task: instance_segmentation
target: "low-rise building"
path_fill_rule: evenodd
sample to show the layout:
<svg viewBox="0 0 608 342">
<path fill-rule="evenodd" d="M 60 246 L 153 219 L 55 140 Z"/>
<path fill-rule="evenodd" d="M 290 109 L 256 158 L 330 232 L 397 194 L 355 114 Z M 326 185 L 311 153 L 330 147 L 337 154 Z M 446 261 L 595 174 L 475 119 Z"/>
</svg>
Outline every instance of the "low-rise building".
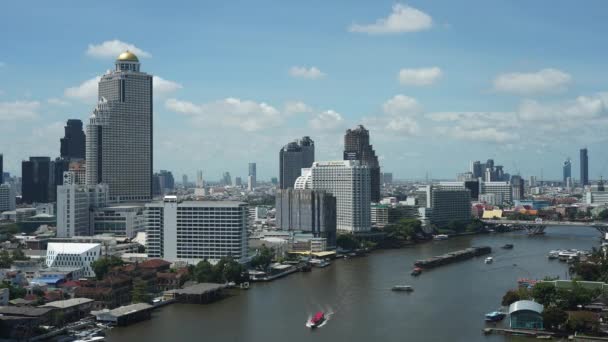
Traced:
<svg viewBox="0 0 608 342">
<path fill-rule="evenodd" d="M 72 299 L 53 301 L 39 307 L 46 308 L 55 309 L 56 312 L 59 313 L 63 323 L 77 321 L 89 315 L 93 307 L 94 300 L 86 298 L 72 298 Z"/>
<path fill-rule="evenodd" d="M 71 267 L 84 268 L 84 277 L 94 277 L 95 273 L 91 267 L 91 263 L 101 257 L 101 245 L 97 243 L 53 243 L 55 242 L 47 244 L 46 265 L 49 267 Z"/>
<path fill-rule="evenodd" d="M 509 327 L 512 329 L 527 329 L 534 330 L 543 329 L 543 319 L 542 314 L 544 309 L 543 305 L 533 301 L 527 300 L 522 300 L 512 303 L 509 307 L 508 314 L 509 312 Z"/>
<path fill-rule="evenodd" d="M 95 235 L 106 234 L 110 234 L 122 237 L 133 238 L 140 232 L 145 232 L 145 224 L 144 205 L 135 204 L 133 205 L 122 205 L 110 206 L 96 209 L 93 215 L 93 230 Z"/>
</svg>

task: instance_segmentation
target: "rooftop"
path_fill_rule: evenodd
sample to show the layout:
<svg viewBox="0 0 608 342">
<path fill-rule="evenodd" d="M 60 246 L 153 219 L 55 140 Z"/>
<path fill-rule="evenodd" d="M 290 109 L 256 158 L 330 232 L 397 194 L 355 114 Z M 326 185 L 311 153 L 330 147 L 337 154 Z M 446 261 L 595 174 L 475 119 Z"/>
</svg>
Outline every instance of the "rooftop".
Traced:
<svg viewBox="0 0 608 342">
<path fill-rule="evenodd" d="M 90 303 L 94 301 L 93 299 L 83 298 L 71 298 L 73 299 L 62 300 L 50 302 L 39 307 L 60 308 L 66 308 L 83 304 Z"/>
<path fill-rule="evenodd" d="M 47 253 L 52 250 L 59 253 L 68 254 L 81 254 L 100 246 L 100 244 L 94 243 L 61 243 L 53 242 L 48 244 L 47 249 Z"/>
<path fill-rule="evenodd" d="M 183 201 L 178 203 L 180 207 L 239 207 L 247 204 L 245 202 L 235 201 Z M 158 201 L 145 205 L 148 206 L 160 206 L 164 205 L 163 201 Z"/>
<path fill-rule="evenodd" d="M 16 316 L 37 317 L 42 316 L 50 312 L 54 308 L 42 308 L 38 307 L 36 308 L 32 307 L 20 306 L 21 307 L 13 306 L 0 306 L 0 315 Z"/>
<path fill-rule="evenodd" d="M 119 317 L 134 313 L 152 308 L 153 306 L 149 304 L 145 303 L 137 303 L 129 305 L 126 306 L 122 306 L 112 310 L 106 310 L 108 309 L 97 311 L 90 312 L 95 315 L 106 313 L 116 317 Z"/>
<path fill-rule="evenodd" d="M 180 294 L 189 295 L 198 295 L 203 294 L 225 288 L 226 286 L 222 284 L 210 283 L 199 283 L 182 289 L 178 289 L 166 291 L 168 293 Z"/>
<path fill-rule="evenodd" d="M 141 268 L 157 268 L 165 266 L 170 266 L 171 264 L 172 263 L 161 259 L 150 259 L 137 264 Z"/>
<path fill-rule="evenodd" d="M 519 311 L 532 311 L 537 313 L 540 314 L 542 313 L 544 309 L 543 305 L 540 304 L 536 302 L 528 300 L 521 300 L 511 304 L 509 307 L 509 314 Z"/>
</svg>

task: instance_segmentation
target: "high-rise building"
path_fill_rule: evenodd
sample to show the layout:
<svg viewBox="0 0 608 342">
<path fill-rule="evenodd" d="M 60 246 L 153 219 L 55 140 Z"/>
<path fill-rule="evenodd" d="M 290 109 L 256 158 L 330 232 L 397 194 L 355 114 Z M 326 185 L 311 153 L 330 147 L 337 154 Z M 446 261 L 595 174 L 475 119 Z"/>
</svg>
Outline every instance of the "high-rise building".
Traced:
<svg viewBox="0 0 608 342">
<path fill-rule="evenodd" d="M 276 196 L 276 221 L 277 227 L 283 230 L 291 230 L 312 233 L 314 237 L 327 238 L 327 246 L 334 247 L 336 244 L 336 198 L 327 192 L 310 190 L 278 189 Z"/>
<path fill-rule="evenodd" d="M 185 174 L 183 174 L 182 179 L 182 185 L 185 189 L 188 185 L 188 176 Z"/>
<path fill-rule="evenodd" d="M 359 124 L 356 129 L 347 129 L 344 139 L 344 160 L 358 160 L 362 163 L 360 164 L 369 167 L 370 177 L 371 201 L 376 203 L 380 201 L 380 166 L 376 155 L 372 145 L 370 144 L 369 131 Z"/>
<path fill-rule="evenodd" d="M 189 201 L 179 202 L 176 196 L 165 196 L 163 201 L 146 204 L 146 235 L 148 256 L 154 258 L 161 258 L 171 261 L 183 261 L 194 264 L 206 259 L 213 263 L 217 262 L 222 257 L 230 256 L 239 261 L 244 261 L 247 256 L 248 245 L 247 230 L 248 207 L 246 203 L 227 201 Z"/>
<path fill-rule="evenodd" d="M 589 185 L 588 168 L 588 152 L 587 148 L 584 148 L 580 150 L 580 181 L 582 186 Z"/>
<path fill-rule="evenodd" d="M 386 172 L 382 174 L 382 184 L 392 184 L 393 182 L 393 174 L 391 173 L 386 173 Z"/>
<path fill-rule="evenodd" d="M 121 54 L 115 62 L 115 69 L 102 76 L 99 82 L 98 103 L 91 116 L 86 135 L 87 184 L 92 185 L 103 183 L 109 184 L 110 201 L 137 201 L 148 200 L 152 197 L 153 127 L 153 76 L 142 72 L 138 58 L 132 53 L 128 51 Z"/>
<path fill-rule="evenodd" d="M 257 169 L 255 161 L 248 164 L 248 186 L 252 189 L 256 187 L 257 185 Z"/>
<path fill-rule="evenodd" d="M 250 175 L 248 176 L 248 180 L 247 187 L 248 191 L 253 191 L 255 188 L 255 180 L 254 176 Z"/>
<path fill-rule="evenodd" d="M 485 168 L 485 164 L 481 164 L 481 162 L 479 161 L 475 161 L 471 163 L 470 171 L 472 174 L 473 178 L 483 178 L 484 176 Z"/>
<path fill-rule="evenodd" d="M 370 168 L 356 160 L 314 162 L 310 169 L 303 169 L 302 176 L 298 178 L 295 183 L 295 188 L 317 190 L 323 190 L 333 195 L 336 199 L 337 230 L 354 233 L 370 231 L 371 227 L 370 206 L 371 206 L 370 193 L 371 181 Z"/>
<path fill-rule="evenodd" d="M 49 203 L 55 201 L 55 195 L 54 164 L 49 157 L 30 157 L 28 161 L 22 161 L 22 201 L 25 203 Z"/>
<path fill-rule="evenodd" d="M 239 187 L 242 186 L 242 178 L 240 177 L 235 177 L 235 186 Z"/>
<path fill-rule="evenodd" d="M 444 190 L 436 188 L 432 188 L 430 192 L 431 196 L 430 202 L 431 204 L 429 219 L 431 223 L 439 227 L 445 226 L 452 222 L 460 222 L 465 223 L 470 221 L 471 217 L 471 201 L 470 192 L 468 189 L 462 190 Z"/>
<path fill-rule="evenodd" d="M 563 166 L 563 180 L 564 184 L 566 184 L 569 177 L 571 177 L 571 162 L 570 158 L 568 158 L 564 161 Z"/>
<path fill-rule="evenodd" d="M 222 183 L 224 186 L 228 186 L 232 185 L 232 181 L 230 173 L 230 172 L 224 172 L 222 178 Z"/>
<path fill-rule="evenodd" d="M 198 170 L 197 172 L 196 187 L 198 188 L 202 188 L 204 187 L 203 172 L 202 170 Z"/>
<path fill-rule="evenodd" d="M 0 154 L 0 185 L 4 183 L 4 179 L 3 162 L 3 154 Z"/>
<path fill-rule="evenodd" d="M 160 170 L 160 172 L 154 174 L 153 179 L 153 192 L 154 196 L 160 196 L 165 194 L 165 193 L 173 191 L 175 187 L 175 183 L 174 178 L 171 171 L 164 170 Z"/>
<path fill-rule="evenodd" d="M 70 160 L 77 159 L 85 159 L 86 148 L 85 150 L 86 138 L 83 129 L 83 124 L 81 120 L 75 119 L 69 119 L 64 129 L 65 129 L 64 137 L 60 139 L 60 158 Z"/>
<path fill-rule="evenodd" d="M 525 196 L 524 181 L 522 177 L 518 175 L 514 175 L 511 177 L 512 195 L 512 199 L 513 201 L 518 200 L 523 200 Z"/>
<path fill-rule="evenodd" d="M 10 211 L 15 210 L 16 206 L 16 198 L 14 189 L 12 185 L 8 183 L 0 184 L 0 213 L 6 211 Z"/>
<path fill-rule="evenodd" d="M 315 149 L 314 142 L 309 136 L 304 136 L 302 139 L 291 142 L 281 148 L 279 155 L 279 162 L 280 166 L 279 175 L 279 181 L 281 189 L 293 188 L 295 180 L 299 177 L 302 168 L 310 168 L 315 159 Z"/>
</svg>

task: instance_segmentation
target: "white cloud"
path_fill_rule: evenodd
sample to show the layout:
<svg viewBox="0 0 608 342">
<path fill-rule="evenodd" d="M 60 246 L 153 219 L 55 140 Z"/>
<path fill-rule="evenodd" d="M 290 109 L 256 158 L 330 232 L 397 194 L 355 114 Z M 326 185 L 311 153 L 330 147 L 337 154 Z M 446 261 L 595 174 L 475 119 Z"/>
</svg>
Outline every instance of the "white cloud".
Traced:
<svg viewBox="0 0 608 342">
<path fill-rule="evenodd" d="M 37 118 L 39 113 L 40 105 L 39 101 L 15 101 L 13 102 L 0 102 L 0 121 L 5 121 L 10 122 L 22 120 L 28 120 Z"/>
<path fill-rule="evenodd" d="M 174 99 L 168 99 L 165 103 L 166 108 L 175 112 L 190 115 L 193 121 L 198 124 L 208 126 L 216 122 L 224 126 L 232 127 L 236 127 L 248 132 L 258 131 L 270 127 L 277 126 L 283 122 L 283 118 L 280 112 L 275 108 L 263 102 L 258 102 L 233 98 L 227 98 L 217 101 L 198 105 L 191 102 Z"/>
<path fill-rule="evenodd" d="M 382 106 L 383 114 L 364 118 L 363 121 L 371 130 L 397 134 L 399 137 L 415 135 L 420 131 L 420 127 L 416 119 L 417 116 L 421 114 L 423 109 L 416 99 L 402 94 L 398 94 L 386 101 Z"/>
<path fill-rule="evenodd" d="M 392 13 L 388 17 L 378 19 L 375 23 L 366 25 L 354 24 L 350 26 L 349 31 L 371 34 L 384 34 L 421 31 L 431 28 L 433 23 L 432 18 L 427 14 L 419 10 L 409 6 L 401 4 L 395 4 L 392 9 Z"/>
<path fill-rule="evenodd" d="M 494 79 L 493 84 L 496 91 L 511 93 L 522 95 L 528 95 L 546 93 L 553 93 L 562 91 L 566 89 L 572 78 L 569 74 L 559 70 L 550 68 L 546 68 L 537 72 L 525 73 L 507 73 L 499 75 Z"/>
<path fill-rule="evenodd" d="M 448 129 L 448 134 L 455 138 L 462 140 L 485 142 L 503 143 L 515 141 L 519 139 L 519 135 L 516 133 L 505 131 L 501 131 L 493 127 L 489 127 L 474 129 L 468 129 L 458 126 Z"/>
<path fill-rule="evenodd" d="M 407 69 L 405 68 L 400 70 L 398 77 L 399 81 L 402 85 L 406 85 L 423 86 L 430 85 L 434 83 L 442 76 L 442 70 L 438 67 L 428 67 L 430 68 Z"/>
<path fill-rule="evenodd" d="M 408 96 L 399 94 L 388 100 L 383 104 L 383 111 L 387 114 L 396 116 L 406 114 L 415 114 L 421 110 L 421 106 L 416 99 Z"/>
<path fill-rule="evenodd" d="M 564 122 L 565 121 L 575 121 L 579 124 L 586 124 L 586 122 L 580 120 L 595 118 L 608 114 L 608 92 L 604 92 L 589 96 L 579 96 L 573 100 L 557 103 L 543 103 L 533 100 L 526 100 L 522 102 L 519 108 L 519 115 L 522 120 L 531 121 L 543 121 L 547 120 Z"/>
<path fill-rule="evenodd" d="M 284 108 L 285 113 L 290 114 L 294 114 L 309 113 L 313 111 L 313 109 L 302 101 L 290 101 L 285 104 L 285 110 Z"/>
<path fill-rule="evenodd" d="M 323 78 L 326 74 L 316 67 L 312 66 L 311 67 L 299 66 L 294 66 L 290 68 L 289 73 L 293 77 L 313 80 Z"/>
<path fill-rule="evenodd" d="M 92 102 L 96 100 L 98 92 L 98 84 L 101 78 L 99 75 L 93 78 L 85 81 L 78 86 L 72 87 L 65 89 L 64 94 L 65 97 L 77 99 L 82 100 L 86 102 Z"/>
<path fill-rule="evenodd" d="M 158 76 L 154 76 L 153 79 L 153 88 L 154 94 L 163 95 L 174 92 L 175 91 L 184 87 L 180 84 L 172 81 L 166 80 Z"/>
<path fill-rule="evenodd" d="M 66 101 L 59 98 L 49 98 L 48 100 L 47 98 L 47 103 L 52 105 L 61 106 L 66 106 L 70 105 L 70 103 Z"/>
<path fill-rule="evenodd" d="M 343 127 L 344 120 L 341 114 L 333 110 L 328 110 L 317 113 L 309 122 L 310 127 L 316 130 L 335 130 Z"/>
<path fill-rule="evenodd" d="M 87 55 L 98 58 L 115 58 L 123 52 L 127 50 L 131 51 L 135 54 L 140 58 L 145 57 L 143 58 L 153 57 L 150 53 L 143 50 L 139 48 L 132 44 L 128 43 L 116 39 L 112 40 L 105 41 L 100 44 L 89 44 L 86 53 Z"/>
</svg>

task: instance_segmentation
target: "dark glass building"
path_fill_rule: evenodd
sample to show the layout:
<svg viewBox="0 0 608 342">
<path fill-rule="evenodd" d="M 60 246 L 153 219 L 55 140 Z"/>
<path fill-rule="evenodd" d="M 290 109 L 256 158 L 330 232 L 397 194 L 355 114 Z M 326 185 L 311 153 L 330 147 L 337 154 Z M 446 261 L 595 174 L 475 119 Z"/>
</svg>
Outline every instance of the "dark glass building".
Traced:
<svg viewBox="0 0 608 342">
<path fill-rule="evenodd" d="M 584 148 L 580 150 L 580 181 L 582 186 L 589 185 L 588 170 L 588 152 L 587 148 Z"/>
<path fill-rule="evenodd" d="M 356 129 L 347 129 L 344 139 L 344 160 L 359 160 L 361 164 L 370 167 L 371 189 L 371 201 L 376 203 L 380 201 L 380 168 L 378 160 L 372 145 L 370 144 L 369 131 L 360 124 Z"/>
<path fill-rule="evenodd" d="M 60 139 L 60 155 L 62 159 L 70 160 L 73 159 L 85 159 L 85 148 L 86 138 L 83 129 L 83 124 L 81 120 L 75 119 L 69 119 L 65 128 L 65 132 L 64 137 Z"/>
<path fill-rule="evenodd" d="M 55 199 L 54 164 L 49 157 L 30 157 L 28 161 L 22 161 L 22 203 L 46 203 L 53 202 Z"/>
<path fill-rule="evenodd" d="M 310 168 L 314 160 L 314 142 L 310 137 L 306 136 L 301 139 L 290 143 L 281 148 L 280 153 L 279 188 L 284 189 L 293 188 L 295 181 L 301 174 L 301 168 Z"/>
<path fill-rule="evenodd" d="M 3 164 L 3 154 L 0 154 L 0 185 L 4 183 L 4 179 Z"/>
</svg>

